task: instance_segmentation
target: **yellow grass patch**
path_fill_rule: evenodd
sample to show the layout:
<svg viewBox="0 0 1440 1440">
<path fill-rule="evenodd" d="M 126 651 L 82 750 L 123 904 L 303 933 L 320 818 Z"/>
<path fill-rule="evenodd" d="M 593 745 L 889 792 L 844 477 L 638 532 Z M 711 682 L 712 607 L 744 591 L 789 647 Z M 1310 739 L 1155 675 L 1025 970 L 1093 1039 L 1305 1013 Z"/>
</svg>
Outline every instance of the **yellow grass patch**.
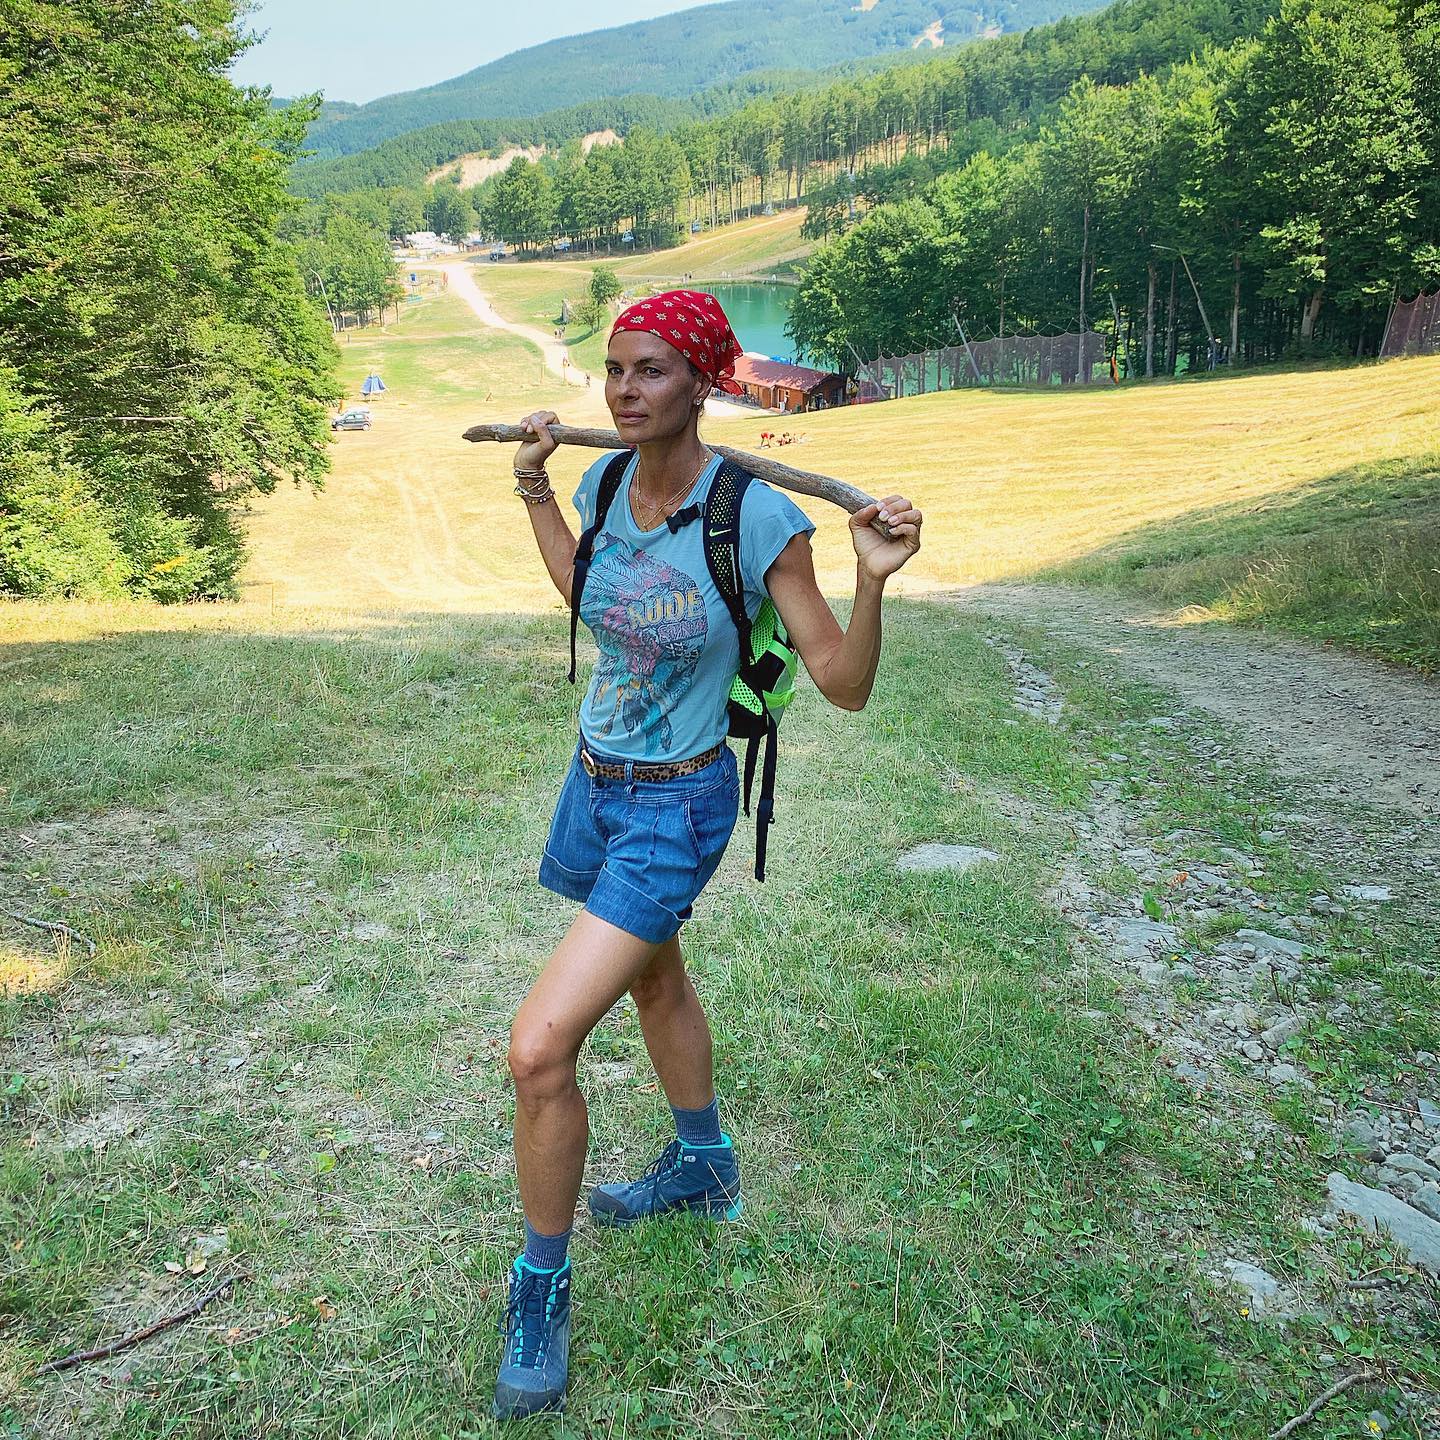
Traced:
<svg viewBox="0 0 1440 1440">
<path fill-rule="evenodd" d="M 1260 373 L 1195 382 L 1040 393 L 954 392 L 795 418 L 805 441 L 775 457 L 847 480 L 876 495 L 906 494 L 926 511 L 925 547 L 900 578 L 902 593 L 1024 575 L 1089 553 L 1139 528 L 1228 502 L 1289 492 L 1358 464 L 1422 454 L 1440 447 L 1440 415 L 1433 403 L 1440 358 L 1314 372 Z M 287 489 L 256 506 L 249 598 L 285 604 L 469 611 L 532 610 L 560 603 L 541 566 L 523 504 L 511 492 L 510 451 L 462 442 L 460 431 L 482 419 L 510 420 L 546 406 L 573 423 L 609 424 L 600 387 L 584 393 L 542 376 L 538 352 L 519 340 L 486 332 L 460 302 L 446 297 L 412 307 L 389 333 L 367 332 L 346 346 L 346 377 L 355 385 L 371 366 L 381 369 L 392 391 L 373 406 L 374 429 L 337 436 L 334 473 L 321 496 Z M 853 589 L 853 557 L 844 514 L 826 503 L 801 500 L 819 526 L 814 545 L 822 583 L 834 594 Z M 707 439 L 756 450 L 761 429 L 785 428 L 760 416 L 706 421 Z M 550 466 L 573 528 L 569 494 L 594 453 L 563 450 Z M 505 272 L 529 278 L 539 266 Z"/>
</svg>

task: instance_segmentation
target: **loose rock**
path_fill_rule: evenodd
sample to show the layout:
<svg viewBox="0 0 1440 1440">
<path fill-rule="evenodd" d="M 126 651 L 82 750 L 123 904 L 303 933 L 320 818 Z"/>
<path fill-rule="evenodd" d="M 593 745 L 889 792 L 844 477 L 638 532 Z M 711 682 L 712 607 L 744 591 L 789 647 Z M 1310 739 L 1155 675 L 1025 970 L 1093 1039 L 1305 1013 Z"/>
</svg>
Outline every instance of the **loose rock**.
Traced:
<svg viewBox="0 0 1440 1440">
<path fill-rule="evenodd" d="M 1369 1229 L 1385 1232 L 1418 1266 L 1440 1276 L 1440 1220 L 1433 1219 L 1387 1192 L 1359 1184 L 1338 1173 L 1331 1173 L 1327 1180 L 1330 1208 L 1334 1213 L 1355 1216 Z"/>
<path fill-rule="evenodd" d="M 1242 945 L 1253 945 L 1257 954 L 1278 955 L 1298 960 L 1304 956 L 1304 946 L 1297 941 L 1282 938 L 1262 931 L 1247 928 L 1243 928 L 1235 932 L 1234 939 Z"/>
<path fill-rule="evenodd" d="M 1396 1152 L 1388 1158 L 1387 1165 L 1394 1170 L 1419 1176 L 1423 1180 L 1440 1182 L 1440 1169 L 1413 1155 L 1405 1152 Z"/>
<path fill-rule="evenodd" d="M 1258 1319 L 1268 1312 L 1274 1312 L 1283 1309 L 1280 1303 L 1281 1283 L 1263 1269 L 1250 1263 L 1231 1260 L 1224 1260 L 1222 1266 L 1228 1283 L 1247 1297 L 1252 1315 Z"/>
<path fill-rule="evenodd" d="M 1001 857 L 995 852 L 976 846 L 929 843 L 915 847 L 900 857 L 896 865 L 899 870 L 925 872 L 943 870 L 952 870 L 964 873 L 981 864 L 999 861 Z"/>
<path fill-rule="evenodd" d="M 1156 952 L 1173 950 L 1179 943 L 1179 931 L 1173 926 L 1143 919 L 1113 918 L 1101 922 L 1103 930 L 1115 943 L 1125 958 L 1135 961 L 1150 960 Z"/>
<path fill-rule="evenodd" d="M 1358 901 L 1377 903 L 1390 901 L 1393 897 L 1392 887 L 1385 884 L 1348 884 L 1341 887 L 1341 891 L 1347 898 Z"/>
</svg>

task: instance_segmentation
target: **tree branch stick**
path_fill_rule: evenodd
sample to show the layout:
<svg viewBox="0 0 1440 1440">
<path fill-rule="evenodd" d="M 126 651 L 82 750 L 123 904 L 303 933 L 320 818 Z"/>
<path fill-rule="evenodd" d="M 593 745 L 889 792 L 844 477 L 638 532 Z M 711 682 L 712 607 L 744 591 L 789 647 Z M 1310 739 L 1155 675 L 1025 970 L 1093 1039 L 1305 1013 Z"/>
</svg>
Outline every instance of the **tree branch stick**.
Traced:
<svg viewBox="0 0 1440 1440">
<path fill-rule="evenodd" d="M 1312 1400 L 1306 1409 L 1270 1434 L 1269 1440 L 1287 1440 L 1292 1433 L 1311 1420 L 1327 1404 L 1357 1384 L 1374 1381 L 1382 1378 L 1377 1370 L 1360 1370 L 1343 1377 Z"/>
<path fill-rule="evenodd" d="M 228 1293 L 244 1275 L 235 1275 L 215 1287 L 183 1310 L 163 1318 L 140 1330 L 133 1332 L 110 1344 L 86 1352 L 76 1352 L 41 1366 L 36 1371 L 37 1376 L 70 1368 L 93 1360 L 106 1358 L 122 1350 L 127 1349 L 165 1330 L 196 1317 L 213 1301 Z"/>
<path fill-rule="evenodd" d="M 839 506 L 852 514 L 874 502 L 873 497 L 846 483 L 821 474 L 800 470 L 772 459 L 730 447 L 706 442 L 711 450 L 743 467 L 758 478 L 792 492 L 826 500 Z M 627 449 L 616 431 L 572 426 L 553 423 L 547 428 L 558 443 L 598 449 Z M 516 424 L 486 424 L 472 426 L 462 437 L 471 442 L 521 443 L 535 438 Z M 877 519 L 871 526 L 890 539 L 890 528 Z"/>
<path fill-rule="evenodd" d="M 62 922 L 53 922 L 27 916 L 15 911 L 5 911 L 9 917 L 29 926 L 64 936 L 85 946 L 91 959 L 96 955 L 96 947 L 93 941 Z"/>
</svg>

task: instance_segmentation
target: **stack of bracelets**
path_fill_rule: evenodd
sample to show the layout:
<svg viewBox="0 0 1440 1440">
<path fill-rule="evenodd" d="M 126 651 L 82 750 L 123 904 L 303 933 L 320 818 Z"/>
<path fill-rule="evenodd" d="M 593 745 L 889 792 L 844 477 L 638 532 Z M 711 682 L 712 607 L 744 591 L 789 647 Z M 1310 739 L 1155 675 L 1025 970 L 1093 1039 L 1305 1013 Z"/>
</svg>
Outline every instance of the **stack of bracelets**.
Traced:
<svg viewBox="0 0 1440 1440">
<path fill-rule="evenodd" d="M 534 469 L 516 467 L 513 472 L 517 482 L 513 492 L 526 500 L 529 505 L 536 506 L 548 503 L 554 496 L 555 492 L 551 486 L 547 472 L 544 468 Z"/>
</svg>

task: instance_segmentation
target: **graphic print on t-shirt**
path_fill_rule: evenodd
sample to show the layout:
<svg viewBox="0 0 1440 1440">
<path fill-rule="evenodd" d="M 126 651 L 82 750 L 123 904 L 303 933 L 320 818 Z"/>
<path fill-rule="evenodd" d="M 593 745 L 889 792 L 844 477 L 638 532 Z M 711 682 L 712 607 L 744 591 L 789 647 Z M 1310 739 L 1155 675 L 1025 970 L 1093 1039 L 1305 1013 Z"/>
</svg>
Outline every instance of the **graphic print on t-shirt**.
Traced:
<svg viewBox="0 0 1440 1440">
<path fill-rule="evenodd" d="M 606 531 L 596 537 L 591 567 L 583 592 L 583 618 L 594 633 L 600 650 L 593 709 L 604 717 L 595 736 L 642 736 L 646 755 L 669 753 L 674 742 L 669 713 L 690 687 L 708 634 L 705 601 L 693 577 Z"/>
</svg>

